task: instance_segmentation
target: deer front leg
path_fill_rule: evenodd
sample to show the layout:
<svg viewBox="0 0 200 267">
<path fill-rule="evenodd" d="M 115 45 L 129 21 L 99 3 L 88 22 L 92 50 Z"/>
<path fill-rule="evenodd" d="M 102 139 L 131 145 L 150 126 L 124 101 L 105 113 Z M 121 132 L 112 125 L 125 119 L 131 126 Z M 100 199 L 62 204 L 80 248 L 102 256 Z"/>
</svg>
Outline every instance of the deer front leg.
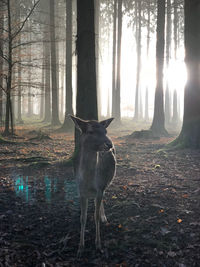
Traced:
<svg viewBox="0 0 200 267">
<path fill-rule="evenodd" d="M 96 249 L 101 250 L 101 246 L 100 233 L 100 215 L 101 207 L 102 199 L 103 195 L 101 194 L 96 197 L 95 213 L 95 217 L 96 231 Z"/>
<path fill-rule="evenodd" d="M 77 254 L 78 257 L 80 257 L 82 252 L 83 252 L 85 243 L 84 240 L 85 231 L 87 216 L 88 200 L 87 198 L 83 197 L 80 198 L 81 214 L 80 218 L 81 226 L 80 239 L 79 248 Z"/>
<path fill-rule="evenodd" d="M 101 212 L 101 221 L 105 223 L 107 223 L 108 222 L 105 214 L 103 200 L 101 203 L 100 214 Z"/>
</svg>

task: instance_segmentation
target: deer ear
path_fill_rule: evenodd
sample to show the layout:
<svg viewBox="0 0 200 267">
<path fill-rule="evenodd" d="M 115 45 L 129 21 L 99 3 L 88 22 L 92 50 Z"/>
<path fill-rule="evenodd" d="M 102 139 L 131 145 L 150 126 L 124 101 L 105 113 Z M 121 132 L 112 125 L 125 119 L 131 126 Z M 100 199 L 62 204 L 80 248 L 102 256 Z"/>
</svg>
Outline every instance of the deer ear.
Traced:
<svg viewBox="0 0 200 267">
<path fill-rule="evenodd" d="M 111 119 L 104 120 L 99 123 L 104 126 L 106 129 L 108 127 L 114 118 L 109 118 Z"/>
<path fill-rule="evenodd" d="M 87 122 L 77 117 L 70 115 L 69 115 L 72 120 L 74 123 L 76 128 L 81 132 L 86 132 L 87 124 Z"/>
</svg>

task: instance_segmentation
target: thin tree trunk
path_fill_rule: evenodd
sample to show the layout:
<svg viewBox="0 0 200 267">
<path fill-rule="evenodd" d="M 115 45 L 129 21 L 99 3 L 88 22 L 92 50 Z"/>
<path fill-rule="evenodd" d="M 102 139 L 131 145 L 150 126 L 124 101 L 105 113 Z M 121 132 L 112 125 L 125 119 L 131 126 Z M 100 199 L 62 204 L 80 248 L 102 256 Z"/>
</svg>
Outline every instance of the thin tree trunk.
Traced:
<svg viewBox="0 0 200 267">
<path fill-rule="evenodd" d="M 177 13 L 178 4 L 177 0 L 174 0 L 174 22 L 173 20 L 174 24 L 173 22 L 174 26 L 173 24 L 174 28 L 174 55 L 175 59 L 177 58 L 177 54 L 178 40 L 178 11 Z"/>
<path fill-rule="evenodd" d="M 117 0 L 114 0 L 114 5 L 113 22 L 113 43 L 112 66 L 112 116 L 115 117 L 116 115 L 116 45 L 117 35 L 116 37 L 117 31 Z"/>
<path fill-rule="evenodd" d="M 151 9 L 150 11 L 151 5 L 151 0 L 148 0 L 147 7 L 147 14 L 148 12 L 147 19 L 147 58 L 149 57 L 149 53 L 150 39 L 150 30 L 151 14 Z"/>
<path fill-rule="evenodd" d="M 44 49 L 44 43 L 43 45 L 43 58 L 42 63 L 43 61 L 42 68 L 41 83 L 41 87 L 40 102 L 40 119 L 43 119 L 44 117 L 44 99 L 45 83 L 45 57 L 44 52 L 45 54 Z"/>
<path fill-rule="evenodd" d="M 148 93 L 148 88 L 146 88 L 145 101 L 145 120 L 146 122 L 149 121 L 149 110 L 148 109 L 149 105 L 149 101 L 148 98 L 149 100 Z"/>
<path fill-rule="evenodd" d="M 31 78 L 32 74 L 31 76 L 32 68 L 31 66 L 32 62 L 32 54 L 31 56 L 32 51 L 32 47 L 31 42 L 30 45 L 28 48 L 28 54 L 29 62 L 28 79 L 28 114 L 27 112 L 28 117 L 31 117 L 33 115 L 32 108 L 32 97 L 31 82 Z M 30 43 L 32 39 L 32 34 L 31 29 L 32 31 L 32 26 L 30 22 L 28 23 L 29 37 L 29 41 Z"/>
<path fill-rule="evenodd" d="M 43 42 L 44 47 L 45 67 L 45 90 L 44 92 L 45 96 L 45 100 L 44 107 L 45 105 L 44 112 L 44 122 L 50 122 L 51 118 L 51 111 L 50 94 L 50 46 L 49 42 Z M 48 34 L 46 34 L 46 37 L 48 37 Z"/>
<path fill-rule="evenodd" d="M 136 5 L 138 2 L 137 11 L 137 30 L 136 28 L 137 34 L 136 33 L 137 39 L 136 41 L 137 43 L 137 61 L 136 78 L 136 82 L 135 105 L 135 109 L 134 120 L 138 121 L 137 120 L 139 119 L 139 93 L 140 81 L 141 63 L 141 0 L 137 1 L 136 0 Z"/>
<path fill-rule="evenodd" d="M 56 49 L 55 30 L 55 17 L 54 0 L 50 0 L 50 29 L 51 49 L 51 76 L 52 96 L 52 118 L 51 123 L 53 126 L 60 125 L 59 117 L 58 104 L 58 91 L 57 72 L 57 67 Z"/>
<path fill-rule="evenodd" d="M 71 114 L 73 115 L 72 98 L 73 100 L 72 85 L 72 2 L 71 0 L 67 0 L 66 3 L 66 78 L 65 82 L 66 86 L 66 91 L 65 110 L 65 117 L 64 122 L 62 128 L 66 131 L 72 131 L 73 127 L 73 123 L 69 117 L 68 115 Z"/>
<path fill-rule="evenodd" d="M 121 121 L 121 96 L 120 92 L 121 88 L 121 48 L 122 30 L 122 0 L 118 0 L 118 24 L 117 41 L 117 65 L 116 89 L 116 116 L 115 118 L 118 123 Z"/>
<path fill-rule="evenodd" d="M 164 50 L 165 38 L 164 40 L 165 32 L 165 0 L 160 0 L 156 3 L 158 4 L 157 23 L 157 33 L 156 54 L 156 79 L 157 81 L 155 94 L 154 109 L 154 114 L 153 121 L 151 127 L 153 134 L 158 136 L 167 135 L 167 132 L 165 128 L 164 108 L 163 99 L 163 76 L 164 54 Z"/>
<path fill-rule="evenodd" d="M 98 116 L 100 119 L 101 115 L 101 111 L 102 110 L 101 97 L 100 83 L 99 74 L 99 49 L 100 45 L 99 43 L 100 39 L 99 35 L 100 33 L 99 29 L 100 23 L 100 0 L 95 0 L 95 27 L 96 45 L 95 49 L 96 53 L 96 72 L 97 78 L 96 76 L 97 82 L 97 92 L 98 110 Z"/>
<path fill-rule="evenodd" d="M 178 122 L 178 112 L 177 97 L 177 92 L 178 91 L 174 90 L 173 99 L 173 111 L 172 124 L 177 124 Z"/>
<path fill-rule="evenodd" d="M 13 126 L 12 116 L 8 116 L 11 114 L 12 114 L 11 103 L 10 96 L 11 92 L 12 78 L 12 41 L 11 22 L 11 17 L 10 4 L 10 0 L 7 0 L 7 4 L 8 22 L 8 71 L 7 80 L 6 97 L 7 97 L 6 104 L 6 113 L 5 124 L 4 135 L 8 135 L 10 134 L 9 127 L 9 123 L 11 118 L 11 133 L 15 132 L 14 131 Z"/>
<path fill-rule="evenodd" d="M 166 66 L 168 69 L 169 65 L 169 61 L 171 56 L 171 0 L 167 0 L 167 19 L 166 36 Z"/>
</svg>

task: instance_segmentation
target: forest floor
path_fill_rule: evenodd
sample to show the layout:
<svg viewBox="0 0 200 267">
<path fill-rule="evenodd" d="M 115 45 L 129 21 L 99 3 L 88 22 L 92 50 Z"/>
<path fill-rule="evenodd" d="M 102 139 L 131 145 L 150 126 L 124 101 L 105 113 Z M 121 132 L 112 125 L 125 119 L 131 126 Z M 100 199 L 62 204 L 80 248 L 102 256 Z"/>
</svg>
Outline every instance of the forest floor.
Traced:
<svg viewBox="0 0 200 267">
<path fill-rule="evenodd" d="M 104 195 L 105 209 L 109 223 L 101 224 L 102 254 L 95 252 L 95 227 L 93 215 L 94 210 L 93 201 L 89 202 L 88 218 L 86 229 L 85 251 L 80 260 L 76 258 L 79 239 L 80 224 L 79 219 L 80 211 L 73 171 L 69 159 L 73 151 L 73 135 L 54 132 L 44 128 L 41 130 L 49 135 L 36 132 L 36 125 L 29 129 L 24 126 L 17 129 L 17 137 L 11 142 L 0 144 L 0 266 L 24 267 L 35 266 L 123 266 L 174 266 L 183 267 L 199 266 L 200 260 L 200 151 L 192 150 L 166 150 L 164 146 L 175 138 L 173 137 L 154 139 L 135 139 L 125 136 L 125 132 L 113 129 L 110 130 L 110 135 L 115 145 L 117 153 L 117 169 L 116 176 Z"/>
</svg>

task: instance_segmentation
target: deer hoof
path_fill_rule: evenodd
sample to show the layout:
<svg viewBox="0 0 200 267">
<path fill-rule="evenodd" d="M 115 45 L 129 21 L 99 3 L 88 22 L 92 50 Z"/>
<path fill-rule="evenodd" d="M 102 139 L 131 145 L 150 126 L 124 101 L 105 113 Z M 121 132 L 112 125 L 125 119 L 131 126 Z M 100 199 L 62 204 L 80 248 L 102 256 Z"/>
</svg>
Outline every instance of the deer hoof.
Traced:
<svg viewBox="0 0 200 267">
<path fill-rule="evenodd" d="M 103 216 L 102 215 L 101 220 L 103 223 L 108 223 L 108 221 L 106 217 L 107 216 Z"/>
</svg>

